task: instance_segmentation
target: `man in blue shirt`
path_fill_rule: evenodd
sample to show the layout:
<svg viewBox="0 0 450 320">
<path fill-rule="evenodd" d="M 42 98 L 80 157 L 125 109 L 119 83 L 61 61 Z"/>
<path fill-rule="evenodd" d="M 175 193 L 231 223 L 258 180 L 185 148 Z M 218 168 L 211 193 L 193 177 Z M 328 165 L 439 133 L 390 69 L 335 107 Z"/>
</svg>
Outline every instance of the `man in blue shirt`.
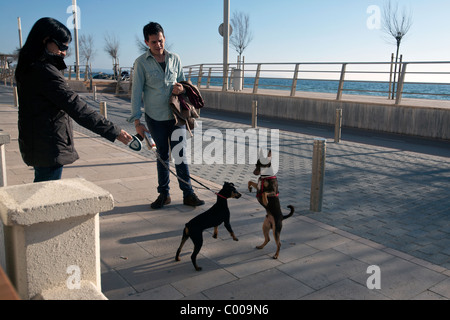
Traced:
<svg viewBox="0 0 450 320">
<path fill-rule="evenodd" d="M 181 62 L 179 56 L 164 49 L 165 39 L 163 28 L 157 23 L 151 22 L 143 28 L 145 43 L 150 49 L 135 60 L 134 69 L 131 102 L 131 116 L 127 121 L 134 122 L 137 133 L 144 137 L 145 132 L 149 132 L 156 143 L 157 151 L 164 164 L 159 161 L 157 162 L 158 182 L 158 198 L 151 204 L 151 208 L 158 209 L 171 202 L 169 191 L 170 174 L 169 169 L 170 150 L 173 150 L 178 143 L 183 143 L 182 154 L 186 149 L 186 128 L 176 126 L 174 117 L 169 104 L 169 100 L 172 94 L 176 95 L 183 94 L 184 88 L 179 82 L 185 80 Z M 184 205 L 196 206 L 203 205 L 204 201 L 199 199 L 195 194 L 190 183 L 189 170 L 185 154 L 175 155 L 181 157 L 183 161 L 176 161 L 176 170 L 178 177 L 190 184 L 178 180 L 179 186 L 183 193 Z M 172 141 L 172 133 L 176 130 L 182 130 L 178 141 Z M 145 114 L 145 119 L 148 129 L 140 121 L 143 106 Z"/>
</svg>

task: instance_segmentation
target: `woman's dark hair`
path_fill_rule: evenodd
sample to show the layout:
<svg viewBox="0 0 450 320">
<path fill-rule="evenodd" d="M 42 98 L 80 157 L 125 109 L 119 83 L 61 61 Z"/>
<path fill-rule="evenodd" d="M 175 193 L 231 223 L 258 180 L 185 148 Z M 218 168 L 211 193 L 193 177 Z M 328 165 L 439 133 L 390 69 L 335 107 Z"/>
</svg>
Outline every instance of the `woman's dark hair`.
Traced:
<svg viewBox="0 0 450 320">
<path fill-rule="evenodd" d="M 164 31 L 162 27 L 159 23 L 153 22 L 151 22 L 146 25 L 145 25 L 143 29 L 144 38 L 147 42 L 149 36 L 152 35 L 156 35 L 160 32 L 164 35 Z"/>
<path fill-rule="evenodd" d="M 22 75 L 26 73 L 30 66 L 41 57 L 45 51 L 46 45 L 46 37 L 50 41 L 53 39 L 61 43 L 70 43 L 72 40 L 72 36 L 70 30 L 64 25 L 55 19 L 46 17 L 47 18 L 42 18 L 37 21 L 32 28 L 22 49 L 20 49 L 18 62 L 15 74 L 18 81 Z"/>
</svg>

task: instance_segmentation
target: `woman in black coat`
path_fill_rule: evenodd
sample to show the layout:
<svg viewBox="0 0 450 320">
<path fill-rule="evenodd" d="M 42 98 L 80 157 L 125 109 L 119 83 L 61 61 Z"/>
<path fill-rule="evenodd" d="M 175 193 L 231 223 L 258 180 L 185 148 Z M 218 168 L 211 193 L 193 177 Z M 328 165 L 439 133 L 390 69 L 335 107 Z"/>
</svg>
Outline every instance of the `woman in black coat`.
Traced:
<svg viewBox="0 0 450 320">
<path fill-rule="evenodd" d="M 19 147 L 24 162 L 35 169 L 35 182 L 61 179 L 63 165 L 74 163 L 79 157 L 74 147 L 73 132 L 71 118 L 84 127 L 98 134 L 112 142 L 118 140 L 127 145 L 132 139 L 128 133 L 109 121 L 84 102 L 80 98 L 67 84 L 62 74 L 61 70 L 67 69 L 64 60 L 68 47 L 72 39 L 70 31 L 57 20 L 50 18 L 42 18 L 36 22 L 31 30 L 24 46 L 20 51 L 16 74 L 19 102 Z"/>
</svg>

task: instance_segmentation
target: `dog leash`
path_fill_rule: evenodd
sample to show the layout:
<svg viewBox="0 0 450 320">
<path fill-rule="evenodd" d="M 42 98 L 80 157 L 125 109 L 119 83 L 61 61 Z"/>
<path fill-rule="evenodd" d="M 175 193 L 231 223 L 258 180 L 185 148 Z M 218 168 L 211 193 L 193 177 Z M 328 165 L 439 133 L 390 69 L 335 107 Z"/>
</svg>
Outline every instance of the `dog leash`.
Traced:
<svg viewBox="0 0 450 320">
<path fill-rule="evenodd" d="M 145 140 L 146 143 L 149 150 L 153 152 L 159 162 L 171 173 L 180 181 L 194 188 L 200 189 L 198 187 L 194 186 L 190 183 L 181 178 L 168 166 L 166 164 L 161 158 L 158 152 L 157 152 L 155 144 L 153 143 L 153 139 L 149 138 L 146 134 L 143 138 L 140 134 L 136 134 L 133 138 L 132 142 L 129 145 L 130 148 L 135 151 L 140 151 L 142 147 L 141 140 Z M 223 198 L 226 198 L 214 191 L 210 188 L 194 178 L 189 175 L 189 179 L 190 179 L 196 182 L 206 189 Z"/>
</svg>

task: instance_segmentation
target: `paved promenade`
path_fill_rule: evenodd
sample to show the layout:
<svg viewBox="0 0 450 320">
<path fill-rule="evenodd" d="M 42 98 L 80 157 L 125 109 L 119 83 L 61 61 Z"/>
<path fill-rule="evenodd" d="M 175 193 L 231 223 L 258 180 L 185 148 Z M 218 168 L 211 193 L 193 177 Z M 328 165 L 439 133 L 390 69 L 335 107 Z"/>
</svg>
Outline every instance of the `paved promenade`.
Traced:
<svg viewBox="0 0 450 320">
<path fill-rule="evenodd" d="M 189 239 L 184 248 L 179 263 L 174 258 L 185 223 L 214 204 L 216 196 L 195 183 L 197 195 L 207 202 L 204 206 L 194 208 L 183 206 L 181 193 L 173 176 L 171 180 L 172 203 L 161 210 L 152 210 L 149 205 L 156 197 L 156 160 L 149 151 L 134 152 L 119 142 L 111 143 L 76 125 L 75 143 L 81 159 L 64 169 L 63 178 L 82 177 L 111 192 L 115 200 L 115 209 L 100 214 L 101 240 L 102 290 L 109 299 L 222 300 L 395 299 L 450 299 L 450 143 L 344 129 L 341 143 L 334 143 L 332 128 L 290 121 L 275 122 L 260 118 L 258 124 L 260 128 L 279 128 L 280 168 L 278 175 L 282 208 L 292 204 L 296 209 L 294 216 L 285 221 L 281 235 L 282 247 L 279 259 L 271 258 L 276 249 L 273 239 L 262 251 L 254 248 L 264 241 L 261 229 L 265 213 L 255 199 L 255 194 L 246 190 L 247 180 L 254 180 L 252 164 L 191 164 L 191 174 L 216 191 L 224 181 L 233 182 L 243 194 L 242 198 L 229 200 L 232 227 L 240 241 L 233 241 L 223 226 L 219 226 L 219 239 L 212 239 L 212 230 L 204 231 L 204 245 L 198 257 L 198 263 L 204 270 L 196 273 L 189 259 L 193 246 Z M 12 89 L 0 86 L 0 129 L 11 134 L 11 143 L 6 146 L 8 185 L 32 183 L 34 171 L 22 163 L 17 142 L 17 110 L 13 106 Z M 322 211 L 318 214 L 309 210 L 313 140 L 317 137 L 327 138 L 324 198 Z M 250 129 L 251 120 L 245 116 L 224 114 L 206 109 L 201 110 L 201 123 L 204 135 L 204 148 L 211 143 L 208 139 L 209 129 L 218 129 L 224 133 L 226 129 Z M 108 104 L 108 118 L 133 133 L 134 127 L 125 121 L 129 111 L 129 102 L 106 94 L 97 97 Z M 369 289 L 367 285 L 378 273 L 368 273 L 368 266 L 379 266 L 381 289 Z M 90 105 L 99 107 L 90 94 L 81 94 Z"/>
</svg>

